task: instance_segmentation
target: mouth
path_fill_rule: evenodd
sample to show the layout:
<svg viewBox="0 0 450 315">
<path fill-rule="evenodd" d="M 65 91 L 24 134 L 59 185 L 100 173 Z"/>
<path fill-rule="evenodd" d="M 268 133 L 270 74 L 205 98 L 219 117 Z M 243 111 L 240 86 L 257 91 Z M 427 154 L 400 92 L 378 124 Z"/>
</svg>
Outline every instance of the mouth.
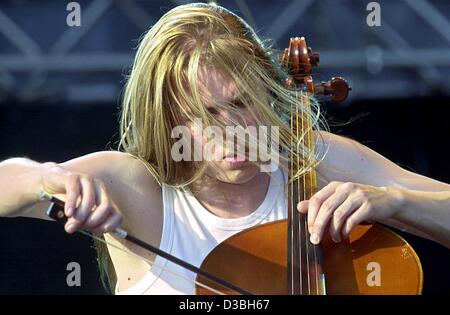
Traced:
<svg viewBox="0 0 450 315">
<path fill-rule="evenodd" d="M 247 161 L 248 160 L 247 157 L 243 156 L 228 155 L 230 156 L 225 156 L 223 160 L 232 168 L 237 168 L 243 166 Z"/>
<path fill-rule="evenodd" d="M 247 161 L 248 159 L 249 158 L 245 155 L 233 154 L 229 155 L 227 155 L 222 158 L 226 161 L 231 161 L 229 162 L 236 161 Z"/>
</svg>

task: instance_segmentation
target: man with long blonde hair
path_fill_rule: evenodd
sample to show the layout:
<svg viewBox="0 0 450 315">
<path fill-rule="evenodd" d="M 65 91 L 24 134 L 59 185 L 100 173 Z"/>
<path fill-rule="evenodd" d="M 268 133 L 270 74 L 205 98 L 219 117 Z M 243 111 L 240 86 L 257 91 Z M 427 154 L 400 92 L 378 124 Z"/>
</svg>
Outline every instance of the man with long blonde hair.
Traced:
<svg viewBox="0 0 450 315">
<path fill-rule="evenodd" d="M 104 235 L 109 244 L 107 248 L 98 244 L 101 266 L 114 293 L 149 294 L 194 294 L 194 274 L 124 241 L 117 240 L 110 232 L 119 226 L 171 254 L 197 266 L 216 245 L 237 232 L 259 224 L 287 218 L 285 186 L 287 182 L 286 157 L 291 151 L 292 136 L 287 118 L 292 104 L 296 102 L 295 94 L 284 85 L 287 75 L 277 62 L 275 54 L 242 19 L 220 6 L 203 4 L 191 4 L 174 8 L 165 14 L 142 38 L 125 89 L 120 123 L 121 139 L 119 151 L 97 152 L 62 163 L 39 163 L 26 159 L 17 158 L 4 161 L 0 164 L 0 216 L 21 216 L 48 219 L 44 213 L 49 203 L 39 200 L 39 193 L 44 191 L 65 200 L 65 213 L 69 218 L 64 228 L 69 234 L 81 229 Z M 367 220 L 378 221 L 429 239 L 450 247 L 450 185 L 405 170 L 368 148 L 352 140 L 329 133 L 317 103 L 311 98 L 311 109 L 298 104 L 302 112 L 310 118 L 316 144 L 313 153 L 303 147 L 297 176 L 313 168 L 317 169 L 319 190 L 313 197 L 298 204 L 298 210 L 307 214 L 312 243 L 320 243 L 327 227 L 333 240 L 340 243 L 358 223 Z M 194 142 L 194 148 L 187 156 L 198 156 L 195 147 L 204 149 L 213 134 L 196 133 L 196 120 L 202 123 L 202 129 L 215 126 L 222 130 L 230 126 L 264 126 L 277 128 L 276 148 L 268 154 L 281 153 L 277 166 L 270 172 L 262 172 L 260 166 L 267 162 L 260 157 L 252 161 L 246 153 L 237 156 L 233 147 L 217 144 L 212 149 L 216 159 L 174 159 L 174 147 L 183 140 L 181 147 L 184 151 Z M 259 138 L 252 132 L 247 132 L 248 140 L 239 149 L 254 147 Z M 180 139 L 174 131 L 181 126 L 187 127 L 189 139 Z M 154 267 L 135 256 L 122 252 L 121 248 L 155 262 Z"/>
</svg>

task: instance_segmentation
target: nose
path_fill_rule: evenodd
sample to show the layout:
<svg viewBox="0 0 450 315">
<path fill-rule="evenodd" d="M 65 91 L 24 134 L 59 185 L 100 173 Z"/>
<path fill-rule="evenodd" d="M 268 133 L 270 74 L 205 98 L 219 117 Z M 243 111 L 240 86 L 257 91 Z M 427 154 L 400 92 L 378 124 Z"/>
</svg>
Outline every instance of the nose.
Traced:
<svg viewBox="0 0 450 315">
<path fill-rule="evenodd" d="M 255 125 L 255 122 L 247 111 L 239 110 L 237 112 L 233 112 L 228 110 L 220 109 L 219 112 L 219 116 L 222 122 L 227 126 L 241 126 L 244 128 L 251 125 Z"/>
</svg>

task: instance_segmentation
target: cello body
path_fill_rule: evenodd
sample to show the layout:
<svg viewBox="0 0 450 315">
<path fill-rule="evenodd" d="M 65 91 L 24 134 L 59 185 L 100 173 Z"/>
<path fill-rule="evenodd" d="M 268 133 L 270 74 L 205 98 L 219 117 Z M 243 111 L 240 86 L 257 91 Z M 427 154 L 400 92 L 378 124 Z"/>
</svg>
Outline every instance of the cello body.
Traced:
<svg viewBox="0 0 450 315">
<path fill-rule="evenodd" d="M 395 233 L 388 229 L 379 225 L 366 224 L 357 226 L 350 234 L 348 239 L 336 244 L 325 234 L 321 245 L 323 257 L 322 267 L 324 268 L 326 293 L 334 295 L 413 295 L 422 293 L 423 276 L 420 260 L 411 246 L 403 239 Z M 254 294 L 289 294 L 288 279 L 288 247 L 281 244 L 287 244 L 287 220 L 281 220 L 257 226 L 241 232 L 227 239 L 213 250 L 202 263 L 201 268 L 219 276 Z M 225 289 L 199 276 L 198 280 L 203 282 L 227 294 L 236 294 L 230 290 Z M 211 294 L 211 291 L 197 287 L 197 294 Z"/>
</svg>

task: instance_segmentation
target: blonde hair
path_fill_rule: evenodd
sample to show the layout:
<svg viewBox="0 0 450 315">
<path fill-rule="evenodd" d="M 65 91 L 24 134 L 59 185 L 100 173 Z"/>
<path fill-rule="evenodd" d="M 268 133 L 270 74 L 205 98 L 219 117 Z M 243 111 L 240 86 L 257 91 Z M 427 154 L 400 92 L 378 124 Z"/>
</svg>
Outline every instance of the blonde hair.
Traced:
<svg viewBox="0 0 450 315">
<path fill-rule="evenodd" d="M 293 135 L 290 130 L 289 119 L 293 104 L 309 117 L 311 122 L 310 128 L 317 130 L 328 128 L 321 116 L 318 104 L 313 98 L 309 99 L 310 107 L 305 107 L 297 100 L 298 93 L 284 86 L 287 74 L 278 62 L 276 51 L 272 50 L 268 41 L 262 41 L 251 27 L 243 19 L 221 6 L 199 3 L 177 6 L 165 14 L 159 20 L 141 39 L 133 65 L 125 87 L 120 124 L 120 139 L 119 149 L 131 154 L 141 160 L 159 183 L 179 187 L 184 187 L 202 176 L 204 169 L 203 165 L 185 161 L 176 162 L 171 157 L 171 148 L 176 140 L 171 138 L 171 132 L 174 128 L 198 117 L 202 119 L 204 126 L 214 125 L 225 126 L 207 111 L 202 103 L 202 92 L 199 86 L 198 74 L 201 67 L 211 67 L 220 71 L 236 85 L 241 103 L 251 114 L 259 125 L 279 126 L 280 146 L 283 152 L 288 153 L 292 152 L 292 140 L 299 141 L 308 131 L 303 129 L 300 135 Z M 301 164 L 297 175 L 301 175 L 316 165 L 321 158 L 320 154 L 301 147 Z M 101 263 L 110 276 L 114 272 L 110 264 Z M 216 103 L 228 110 L 236 111 L 232 105 Z M 109 276 L 110 287 L 114 287 L 115 278 Z"/>
</svg>

